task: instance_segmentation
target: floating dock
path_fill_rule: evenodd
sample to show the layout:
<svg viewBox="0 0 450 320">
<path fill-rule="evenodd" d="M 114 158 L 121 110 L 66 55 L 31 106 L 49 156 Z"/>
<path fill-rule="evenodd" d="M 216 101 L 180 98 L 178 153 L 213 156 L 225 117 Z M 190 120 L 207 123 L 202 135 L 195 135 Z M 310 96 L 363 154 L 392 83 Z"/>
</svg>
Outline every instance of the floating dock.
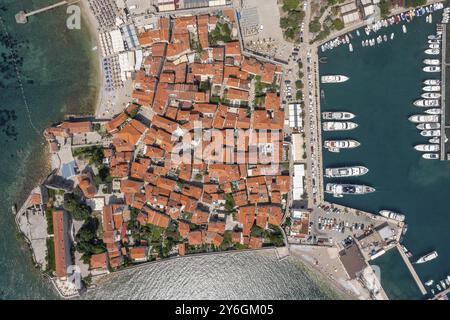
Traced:
<svg viewBox="0 0 450 320">
<path fill-rule="evenodd" d="M 405 263 L 413 278 L 422 294 L 425 295 L 427 294 L 427 291 L 424 285 L 420 279 L 408 257 L 407 257 L 400 244 L 397 244 L 396 246 L 401 256 Z"/>
<path fill-rule="evenodd" d="M 26 24 L 28 21 L 28 17 L 47 11 L 51 10 L 56 8 L 67 4 L 71 4 L 78 2 L 78 0 L 77 1 L 73 1 L 69 3 L 69 1 L 62 1 L 45 7 L 28 13 L 24 11 L 19 12 L 15 15 L 16 23 L 21 24 Z"/>
</svg>

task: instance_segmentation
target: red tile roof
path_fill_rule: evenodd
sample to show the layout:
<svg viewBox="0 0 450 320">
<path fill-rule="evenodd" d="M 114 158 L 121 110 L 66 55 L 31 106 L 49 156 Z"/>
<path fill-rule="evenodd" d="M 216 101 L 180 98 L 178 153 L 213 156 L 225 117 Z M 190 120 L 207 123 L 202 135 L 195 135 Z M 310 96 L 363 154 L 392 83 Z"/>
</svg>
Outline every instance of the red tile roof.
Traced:
<svg viewBox="0 0 450 320">
<path fill-rule="evenodd" d="M 65 277 L 67 274 L 67 268 L 70 263 L 68 259 L 68 251 L 71 249 L 67 247 L 67 239 L 66 213 L 62 210 L 53 210 L 53 229 L 54 237 L 55 263 L 56 277 Z"/>
</svg>

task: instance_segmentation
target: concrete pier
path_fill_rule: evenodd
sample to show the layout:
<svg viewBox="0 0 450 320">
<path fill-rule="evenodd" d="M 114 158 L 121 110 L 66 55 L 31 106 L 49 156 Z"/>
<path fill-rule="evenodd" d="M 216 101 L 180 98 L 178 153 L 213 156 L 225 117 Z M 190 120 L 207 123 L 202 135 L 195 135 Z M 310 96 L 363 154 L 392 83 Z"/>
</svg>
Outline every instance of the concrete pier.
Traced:
<svg viewBox="0 0 450 320">
<path fill-rule="evenodd" d="M 441 118 L 441 129 L 440 150 L 440 160 L 446 160 L 446 144 L 445 140 L 446 134 L 446 102 L 446 49 L 446 24 L 437 24 L 442 27 L 442 42 L 441 46 L 442 50 L 441 63 L 441 106 L 442 111 Z"/>
<path fill-rule="evenodd" d="M 56 3 L 34 11 L 28 13 L 24 11 L 19 12 L 15 15 L 16 23 L 20 24 L 24 24 L 28 22 L 28 17 L 47 11 L 54 9 L 63 5 L 69 4 L 69 2 L 67 1 L 63 1 Z M 75 3 L 79 1 L 73 1 L 70 3 Z"/>
<path fill-rule="evenodd" d="M 431 300 L 440 300 L 444 298 L 444 296 L 450 293 L 450 288 L 447 288 L 447 289 L 435 295 Z"/>
<path fill-rule="evenodd" d="M 427 291 L 424 285 L 420 279 L 413 266 L 411 262 L 401 247 L 400 244 L 397 244 L 396 246 L 399 252 L 407 267 L 411 274 L 419 289 L 423 295 L 427 294 Z"/>
</svg>

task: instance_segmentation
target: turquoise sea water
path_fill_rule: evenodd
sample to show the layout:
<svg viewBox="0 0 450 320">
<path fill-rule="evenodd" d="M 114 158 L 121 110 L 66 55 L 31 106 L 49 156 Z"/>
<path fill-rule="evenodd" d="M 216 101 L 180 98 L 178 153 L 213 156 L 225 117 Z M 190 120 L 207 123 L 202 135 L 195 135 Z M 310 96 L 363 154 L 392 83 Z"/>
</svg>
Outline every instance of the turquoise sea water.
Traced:
<svg viewBox="0 0 450 320">
<path fill-rule="evenodd" d="M 29 23 L 25 25 L 16 25 L 14 16 L 19 10 L 39 8 L 50 3 L 46 0 L 1 0 L 0 5 L 0 15 L 2 22 L 0 28 L 0 164 L 0 299 L 55 298 L 54 293 L 33 266 L 27 246 L 17 236 L 13 216 L 10 210 L 12 203 L 23 201 L 27 193 L 45 172 L 42 131 L 46 127 L 61 119 L 65 113 L 83 113 L 90 112 L 96 98 L 97 70 L 97 63 L 93 56 L 92 47 L 88 30 L 83 23 L 80 31 L 67 30 L 65 26 L 66 12 L 61 8 L 30 18 Z M 29 111 L 27 110 L 14 66 L 16 61 Z"/>
<path fill-rule="evenodd" d="M 449 206 L 450 190 L 450 162 L 432 161 L 422 159 L 420 153 L 412 149 L 415 144 L 427 142 L 426 138 L 421 137 L 414 125 L 407 120 L 409 116 L 421 111 L 411 103 L 422 94 L 422 81 L 431 77 L 422 71 L 422 61 L 426 56 L 423 51 L 427 48 L 427 36 L 435 32 L 435 23 L 427 24 L 424 16 L 415 19 L 407 25 L 407 34 L 402 33 L 401 24 L 382 29 L 374 36 L 395 33 L 395 40 L 372 47 L 361 47 L 361 41 L 367 37 L 362 29 L 359 39 L 353 31 L 354 52 L 350 53 L 346 45 L 319 55 L 328 57 L 328 63 L 320 65 L 320 74 L 345 74 L 351 79 L 343 84 L 321 85 L 325 97 L 321 99 L 322 111 L 335 110 L 349 111 L 356 114 L 355 121 L 360 125 L 357 129 L 347 132 L 325 133 L 322 138 L 353 138 L 361 142 L 361 147 L 351 150 L 345 150 L 335 154 L 324 151 L 324 165 L 328 167 L 342 165 L 364 165 L 370 170 L 367 175 L 354 179 L 346 179 L 347 182 L 364 183 L 374 187 L 378 190 L 372 194 L 361 196 L 348 196 L 338 199 L 326 194 L 326 200 L 370 212 L 377 212 L 381 209 L 390 209 L 404 213 L 409 227 L 403 244 L 417 257 L 436 249 L 440 255 L 437 259 L 426 264 L 416 266 L 416 270 L 424 282 L 430 279 L 440 280 L 450 273 L 450 231 L 450 210 Z M 421 298 L 420 293 L 411 288 L 411 279 L 400 258 L 392 253 L 373 262 L 382 266 L 382 274 L 391 273 L 383 283 L 392 298 Z M 437 22 L 441 17 L 441 13 L 435 13 L 432 21 Z"/>
</svg>

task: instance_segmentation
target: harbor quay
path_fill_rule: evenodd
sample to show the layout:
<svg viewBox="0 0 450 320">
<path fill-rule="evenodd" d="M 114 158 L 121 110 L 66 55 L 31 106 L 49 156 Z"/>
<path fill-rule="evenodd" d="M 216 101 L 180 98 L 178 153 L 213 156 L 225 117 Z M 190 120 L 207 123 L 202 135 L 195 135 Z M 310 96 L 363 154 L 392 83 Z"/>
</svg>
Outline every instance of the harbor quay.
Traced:
<svg viewBox="0 0 450 320">
<path fill-rule="evenodd" d="M 374 220 L 375 224 L 384 222 L 389 223 L 393 221 L 383 217 L 347 207 L 325 202 L 323 200 L 323 188 L 321 193 L 314 195 L 313 199 L 316 205 L 328 207 L 332 210 L 337 208 L 339 213 L 336 216 L 336 211 L 328 212 L 329 218 L 322 217 L 327 215 L 322 210 L 314 208 L 310 215 L 312 232 L 320 231 L 315 229 L 314 225 L 318 226 L 319 221 L 325 220 L 325 223 L 331 223 L 331 232 L 317 233 L 322 236 L 321 240 L 321 244 L 331 240 L 326 237 L 334 238 L 331 234 L 335 234 L 337 241 L 342 241 L 348 237 L 345 230 L 342 236 L 336 235 L 335 224 L 337 218 L 338 224 L 342 223 L 340 213 L 344 211 L 352 215 L 369 217 L 369 221 Z M 406 232 L 405 224 L 403 222 L 399 223 L 394 223 L 391 227 L 392 230 L 396 230 L 395 235 L 391 243 L 387 244 L 380 253 L 393 249 L 398 249 L 402 258 L 406 256 L 406 249 L 400 243 L 403 233 Z M 314 146 L 319 146 L 322 140 L 321 133 L 321 109 L 320 105 L 319 88 L 315 88 L 316 92 L 309 95 L 309 99 L 313 98 L 317 110 L 312 115 L 317 122 L 317 130 L 311 131 L 315 133 L 317 141 Z M 338 36 L 344 36 L 348 33 L 367 25 L 367 22 L 358 23 L 354 28 L 349 27 L 337 34 L 333 34 L 318 45 L 312 50 L 312 61 L 316 61 L 320 67 L 318 56 L 318 50 L 322 44 L 326 43 Z M 415 271 L 409 257 L 403 260 L 422 294 L 425 295 L 427 292 L 421 280 Z M 323 152 L 327 152 L 321 146 L 317 148 L 317 157 L 312 159 L 316 160 L 314 165 L 319 168 L 323 168 L 322 163 Z M 444 114 L 446 110 L 445 97 L 445 75 L 441 74 L 442 78 L 441 82 L 443 85 L 441 106 Z M 445 138 L 440 140 L 441 147 L 439 157 L 442 160 L 446 160 Z M 323 186 L 323 170 L 319 170 L 317 186 Z M 445 50 L 446 46 L 445 41 L 442 45 L 442 68 L 444 68 L 445 60 Z M 313 68 L 314 75 L 317 79 L 316 84 L 320 83 L 319 78 L 319 69 Z M 442 131 L 444 131 L 445 125 L 445 115 L 440 118 Z M 365 255 L 365 259 L 369 261 L 374 252 L 368 251 L 369 255 Z M 399 14 L 410 10 L 400 9 L 392 14 Z M 364 219 L 358 223 L 364 223 L 365 226 L 371 223 Z M 348 222 L 343 222 L 352 225 L 351 219 L 347 218 Z M 359 248 L 361 248 L 360 241 L 357 240 Z M 437 3 L 441 1 L 436 1 L 432 3 Z M 310 203 L 311 207 L 314 203 Z M 445 29 L 447 24 L 444 24 Z M 442 134 L 443 138 L 446 135 Z M 352 222 L 354 224 L 359 222 Z M 304 104 L 308 107 L 307 103 Z"/>
</svg>

